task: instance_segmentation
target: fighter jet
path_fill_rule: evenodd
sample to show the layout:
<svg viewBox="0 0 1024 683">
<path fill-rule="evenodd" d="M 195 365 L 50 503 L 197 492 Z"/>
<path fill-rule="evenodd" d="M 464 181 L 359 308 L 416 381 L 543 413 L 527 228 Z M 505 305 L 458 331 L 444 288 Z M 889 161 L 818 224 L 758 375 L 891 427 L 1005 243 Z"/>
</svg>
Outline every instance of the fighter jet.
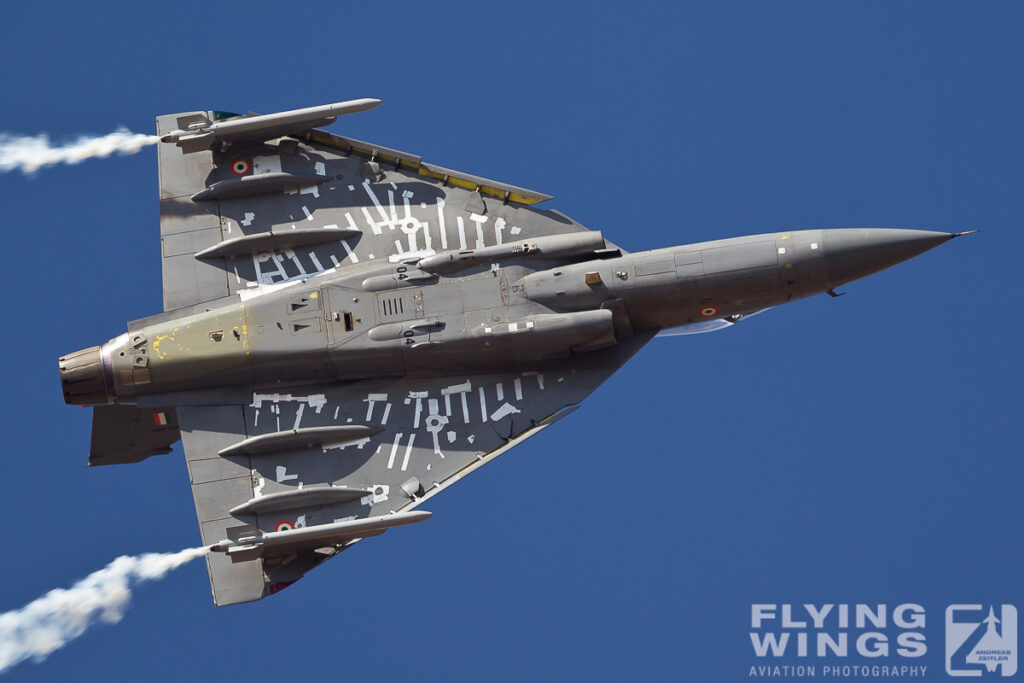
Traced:
<svg viewBox="0 0 1024 683">
<path fill-rule="evenodd" d="M 266 115 L 197 111 L 157 117 L 163 313 L 127 323 L 126 333 L 58 360 L 65 402 L 94 407 L 89 465 L 134 463 L 183 445 L 207 562 L 216 605 L 250 602 L 277 592 L 357 541 L 430 518 L 422 504 L 472 472 L 563 418 L 655 335 L 715 330 L 780 304 L 826 292 L 922 253 L 958 235 L 944 232 L 878 228 L 789 230 L 629 253 L 560 212 L 538 207 L 551 196 L 433 165 L 415 155 L 320 130 L 340 115 L 372 109 L 380 100 L 365 99 Z"/>
</svg>

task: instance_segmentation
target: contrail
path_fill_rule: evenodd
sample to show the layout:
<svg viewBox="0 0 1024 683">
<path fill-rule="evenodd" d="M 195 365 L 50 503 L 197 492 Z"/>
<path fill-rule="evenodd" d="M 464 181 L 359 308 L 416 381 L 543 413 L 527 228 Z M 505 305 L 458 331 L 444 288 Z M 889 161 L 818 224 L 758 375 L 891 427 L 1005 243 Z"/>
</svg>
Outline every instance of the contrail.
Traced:
<svg viewBox="0 0 1024 683">
<path fill-rule="evenodd" d="M 83 136 L 72 142 L 57 146 L 52 145 L 46 133 L 35 136 L 20 136 L 0 132 L 0 173 L 19 169 L 27 175 L 33 175 L 39 168 L 60 163 L 76 164 L 86 159 L 96 157 L 105 157 L 118 153 L 125 155 L 138 153 L 145 146 L 156 144 L 159 140 L 159 136 L 133 133 L 125 128 L 120 128 L 114 132 L 101 136 Z"/>
<path fill-rule="evenodd" d="M 31 657 L 36 662 L 45 660 L 50 654 L 81 635 L 91 626 L 99 622 L 113 624 L 121 620 L 132 594 L 131 587 L 139 583 L 161 579 L 170 571 L 209 552 L 207 547 L 185 549 L 176 553 L 149 553 L 137 556 L 120 556 L 104 568 L 82 579 L 67 589 L 54 589 L 20 609 L 0 614 L 0 673 Z"/>
</svg>

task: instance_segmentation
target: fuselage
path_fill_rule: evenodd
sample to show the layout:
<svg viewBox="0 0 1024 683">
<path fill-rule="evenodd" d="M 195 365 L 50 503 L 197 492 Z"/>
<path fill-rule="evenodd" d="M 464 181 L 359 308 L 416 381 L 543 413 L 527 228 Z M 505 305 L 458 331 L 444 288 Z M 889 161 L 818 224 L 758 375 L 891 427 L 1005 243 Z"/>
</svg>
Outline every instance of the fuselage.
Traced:
<svg viewBox="0 0 1024 683">
<path fill-rule="evenodd" d="M 423 375 L 520 367 L 606 348 L 627 337 L 710 320 L 734 318 L 828 290 L 910 258 L 953 237 L 951 233 L 882 229 L 789 230 L 626 254 L 594 248 L 595 233 L 475 253 L 471 250 L 384 264 L 366 264 L 256 290 L 201 312 L 162 316 L 106 343 L 60 359 L 66 402 L 79 404 L 130 403 L 146 396 L 221 387 L 271 387 L 303 382 L 330 382 L 388 376 Z"/>
</svg>

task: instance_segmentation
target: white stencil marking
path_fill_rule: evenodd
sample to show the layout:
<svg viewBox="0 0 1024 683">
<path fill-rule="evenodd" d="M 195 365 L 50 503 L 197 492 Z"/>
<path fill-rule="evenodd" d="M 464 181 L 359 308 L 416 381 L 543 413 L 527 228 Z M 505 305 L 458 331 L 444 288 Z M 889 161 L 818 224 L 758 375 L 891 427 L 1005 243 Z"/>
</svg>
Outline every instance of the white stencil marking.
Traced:
<svg viewBox="0 0 1024 683">
<path fill-rule="evenodd" d="M 401 471 L 406 471 L 408 466 L 413 445 L 416 436 L 416 432 L 410 434 L 407 446 L 405 451 L 403 460 L 401 468 Z"/>
<path fill-rule="evenodd" d="M 476 225 L 476 248 L 482 248 L 485 246 L 483 229 L 483 224 L 489 219 L 485 216 L 474 213 L 471 213 L 470 218 Z"/>
<path fill-rule="evenodd" d="M 522 412 L 509 403 L 505 401 L 491 416 L 491 421 L 498 421 L 511 414 L 521 413 Z"/>
<path fill-rule="evenodd" d="M 397 433 L 394 439 L 391 450 L 389 458 L 387 465 L 387 469 L 393 469 L 394 464 L 397 451 L 399 443 L 404 433 Z"/>
<path fill-rule="evenodd" d="M 437 211 L 441 245 L 442 249 L 446 250 L 448 249 L 447 240 L 445 218 L 443 208 L 444 210 L 445 203 L 443 198 L 438 198 L 436 205 Z"/>
<path fill-rule="evenodd" d="M 287 474 L 287 467 L 278 465 L 276 468 L 276 482 L 281 483 L 287 481 L 294 480 L 298 478 L 298 474 Z"/>
<path fill-rule="evenodd" d="M 324 270 L 323 266 L 319 261 L 314 252 L 309 252 L 309 257 L 315 268 L 318 272 Z"/>
<path fill-rule="evenodd" d="M 459 249 L 464 251 L 467 247 L 466 244 L 465 227 L 463 218 L 461 216 L 457 216 L 457 224 L 459 240 Z"/>
</svg>

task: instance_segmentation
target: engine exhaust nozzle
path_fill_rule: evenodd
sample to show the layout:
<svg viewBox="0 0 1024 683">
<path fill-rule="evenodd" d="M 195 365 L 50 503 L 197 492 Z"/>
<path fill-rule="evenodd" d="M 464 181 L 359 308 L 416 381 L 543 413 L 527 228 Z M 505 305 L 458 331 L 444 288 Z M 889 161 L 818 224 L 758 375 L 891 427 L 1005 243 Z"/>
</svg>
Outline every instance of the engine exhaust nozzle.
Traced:
<svg viewBox="0 0 1024 683">
<path fill-rule="evenodd" d="M 99 405 L 111 403 L 113 399 L 113 381 L 109 358 L 104 356 L 103 347 L 93 346 L 61 357 L 59 361 L 60 378 L 65 402 L 70 405 Z"/>
</svg>

